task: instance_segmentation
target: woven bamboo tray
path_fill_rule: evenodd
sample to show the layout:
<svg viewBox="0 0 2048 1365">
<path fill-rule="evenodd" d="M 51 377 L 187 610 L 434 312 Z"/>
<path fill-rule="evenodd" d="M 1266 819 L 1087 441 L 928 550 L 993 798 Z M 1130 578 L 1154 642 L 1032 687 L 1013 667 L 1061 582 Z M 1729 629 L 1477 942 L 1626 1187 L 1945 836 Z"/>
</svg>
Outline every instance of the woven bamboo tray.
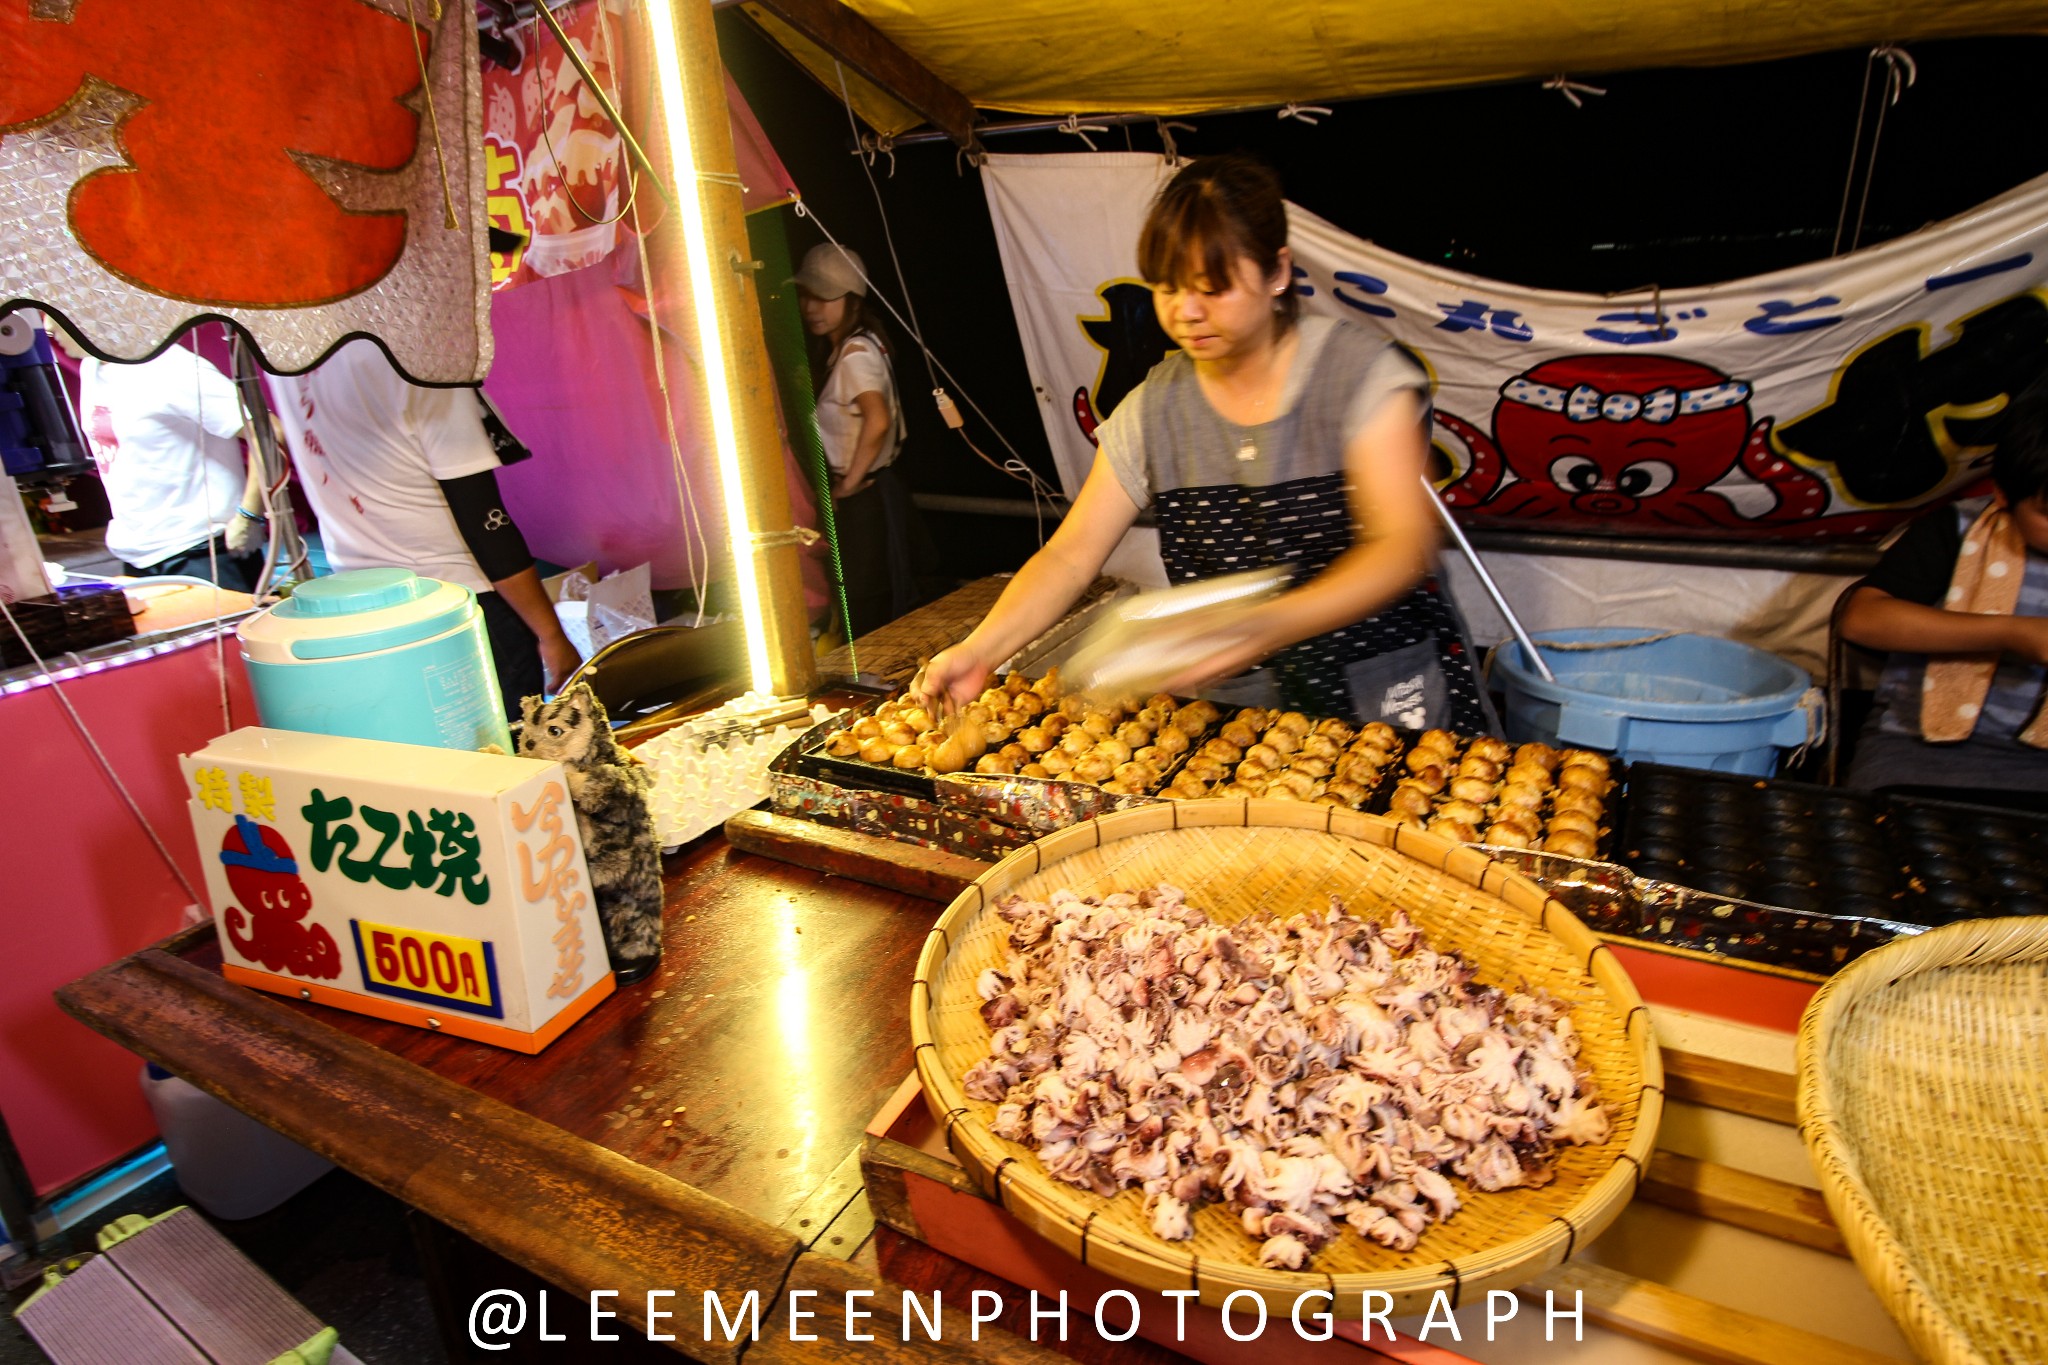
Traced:
<svg viewBox="0 0 2048 1365">
<path fill-rule="evenodd" d="M 1537 885 L 1473 850 L 1376 817 L 1326 807 L 1274 801 L 1204 800 L 1120 812 L 1047 836 L 998 863 L 961 894 L 941 917 L 920 955 L 911 1009 L 919 1081 L 952 1151 L 988 1194 L 1042 1236 L 1089 1265 L 1143 1289 L 1197 1289 L 1202 1302 L 1218 1306 L 1233 1292 L 1249 1290 L 1283 1313 L 1308 1289 L 1337 1293 L 1336 1313 L 1356 1317 L 1364 1290 L 1390 1294 L 1396 1313 L 1420 1312 L 1440 1289 L 1455 1303 L 1516 1285 L 1559 1263 L 1606 1228 L 1632 1196 L 1654 1147 L 1663 1099 L 1661 1062 L 1641 1000 L 1612 952 Z M 1405 1253 L 1385 1249 L 1346 1230 L 1300 1273 L 1258 1267 L 1257 1244 L 1219 1204 L 1198 1211 L 1193 1239 L 1169 1243 L 1150 1232 L 1136 1188 L 1106 1200 L 1051 1178 L 1028 1147 L 996 1138 L 988 1129 L 995 1105 L 966 1097 L 958 1078 L 987 1051 L 990 1034 L 980 1015 L 975 977 L 1002 960 L 1005 926 L 990 906 L 1011 891 L 1041 900 L 1063 885 L 1085 894 L 1152 887 L 1164 880 L 1185 889 L 1190 904 L 1227 923 L 1258 909 L 1321 908 L 1333 892 L 1364 918 L 1395 904 L 1405 909 L 1435 947 L 1463 952 L 1486 984 L 1539 986 L 1566 1000 L 1614 1130 L 1606 1144 L 1565 1148 L 1555 1161 L 1557 1179 L 1542 1189 L 1482 1193 L 1457 1181 L 1463 1207 Z"/>
<path fill-rule="evenodd" d="M 1918 1352 L 1933 1363 L 2048 1362 L 2048 1030 L 2048 917 L 1967 921 L 1885 944 L 1832 978 L 1805 1011 L 1798 1038 L 1798 1116 L 1824 1197 L 1858 1266 Z"/>
</svg>

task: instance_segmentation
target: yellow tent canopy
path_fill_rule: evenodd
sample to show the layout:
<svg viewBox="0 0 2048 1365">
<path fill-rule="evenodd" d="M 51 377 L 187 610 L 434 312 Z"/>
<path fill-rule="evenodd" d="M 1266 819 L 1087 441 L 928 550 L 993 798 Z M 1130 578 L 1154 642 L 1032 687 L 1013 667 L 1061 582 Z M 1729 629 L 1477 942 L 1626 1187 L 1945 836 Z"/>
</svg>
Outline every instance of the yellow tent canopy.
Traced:
<svg viewBox="0 0 2048 1365">
<path fill-rule="evenodd" d="M 1103 113 L 1174 114 L 1357 98 L 1414 90 L 1656 66 L 1733 64 L 1854 46 L 1962 36 L 2048 32 L 2048 0 L 1964 0 L 1943 5 L 1870 0 L 1583 0 L 1570 4 L 1499 0 L 1000 0 L 845 0 L 846 5 L 928 70 L 980 108 L 1043 115 Z M 856 112 L 880 133 L 895 135 L 923 123 L 919 115 L 846 67 L 845 82 Z M 831 55 L 753 4 L 745 7 L 769 35 L 836 93 L 842 80 Z"/>
</svg>

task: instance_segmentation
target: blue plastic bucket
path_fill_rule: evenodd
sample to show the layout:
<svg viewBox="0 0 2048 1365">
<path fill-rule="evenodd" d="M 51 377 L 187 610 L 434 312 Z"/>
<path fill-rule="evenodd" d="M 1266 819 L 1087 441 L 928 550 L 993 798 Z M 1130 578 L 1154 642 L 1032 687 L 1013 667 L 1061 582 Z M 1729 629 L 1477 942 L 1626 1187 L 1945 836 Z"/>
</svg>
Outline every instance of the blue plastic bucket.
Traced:
<svg viewBox="0 0 2048 1365">
<path fill-rule="evenodd" d="M 1538 644 L 1557 681 L 1545 681 L 1530 664 L 1518 642 L 1501 648 L 1494 664 L 1507 693 L 1506 731 L 1512 741 L 1588 747 L 1614 753 L 1625 759 L 1760 776 L 1775 773 L 1779 750 L 1808 742 L 1811 678 L 1806 672 L 1761 649 L 1718 637 L 1684 634 L 1626 647 L 1586 650 L 1541 648 L 1545 641 L 1574 644 L 1640 640 L 1661 634 L 1656 628 L 1606 627 L 1542 632 Z"/>
</svg>

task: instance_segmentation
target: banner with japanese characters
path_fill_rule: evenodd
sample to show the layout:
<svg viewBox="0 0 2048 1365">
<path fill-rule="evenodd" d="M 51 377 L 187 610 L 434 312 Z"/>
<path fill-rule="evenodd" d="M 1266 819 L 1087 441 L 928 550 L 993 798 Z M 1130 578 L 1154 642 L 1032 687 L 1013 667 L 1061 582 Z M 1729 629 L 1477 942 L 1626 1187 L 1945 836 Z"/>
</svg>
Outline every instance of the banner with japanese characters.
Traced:
<svg viewBox="0 0 2048 1365">
<path fill-rule="evenodd" d="M 1984 479 L 2008 398 L 2048 368 L 2048 177 L 1911 236 L 1811 265 L 1716 285 L 1602 297 L 1520 288 L 1403 258 L 1290 205 L 1296 289 L 1305 309 L 1374 328 L 1414 353 L 1433 378 L 1433 441 L 1444 498 L 1468 517 L 1551 530 L 1661 537 L 1760 538 L 1868 537 Z M 993 156 L 983 171 L 1034 384 L 1067 491 L 1076 491 L 1093 455 L 1093 431 L 1170 346 L 1133 260 L 1146 205 L 1167 173 L 1155 155 Z M 1078 267 L 1095 281 L 1085 300 L 1070 279 L 1050 307 L 1045 285 Z"/>
<path fill-rule="evenodd" d="M 491 366 L 484 185 L 474 5 L 418 0 L 293 0 L 287 15 L 260 0 L 66 0 L 61 3 L 0 3 L 0 224 L 0 314 L 22 305 L 51 309 L 102 359 L 133 362 L 154 355 L 198 318 L 224 318 L 248 335 L 268 370 L 299 373 L 352 335 L 376 336 L 404 374 L 422 383 L 478 383 Z"/>
</svg>

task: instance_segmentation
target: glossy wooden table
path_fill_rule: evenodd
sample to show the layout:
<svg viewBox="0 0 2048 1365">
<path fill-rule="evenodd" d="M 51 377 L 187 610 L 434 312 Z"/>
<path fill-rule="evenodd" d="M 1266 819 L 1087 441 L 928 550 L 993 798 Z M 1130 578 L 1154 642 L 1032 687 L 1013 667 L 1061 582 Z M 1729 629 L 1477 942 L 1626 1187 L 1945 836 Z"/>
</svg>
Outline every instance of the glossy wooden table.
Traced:
<svg viewBox="0 0 2048 1365">
<path fill-rule="evenodd" d="M 619 992 L 537 1058 L 248 990 L 223 980 L 211 924 L 124 959 L 58 992 L 67 1012 L 407 1202 L 466 1237 L 573 1293 L 614 1288 L 621 1321 L 643 1331 L 646 1290 L 674 1290 L 672 1332 L 694 1337 L 706 1289 L 735 1304 L 750 1288 L 761 1292 L 763 1332 L 749 1359 L 1028 1360 L 1046 1353 L 998 1331 L 971 1342 L 961 1313 L 937 1345 L 899 1340 L 900 1294 L 882 1276 L 925 1288 L 977 1287 L 976 1273 L 916 1246 L 884 1238 L 849 1262 L 854 1246 L 809 1248 L 859 1196 L 858 1150 L 864 1125 L 913 1067 L 907 1017 L 913 963 L 939 904 L 737 851 L 714 833 L 668 858 L 664 964 L 650 979 Z M 847 1343 L 835 1321 L 847 1289 L 874 1289 L 873 1343 Z M 791 1343 L 782 1305 L 791 1289 L 816 1289 L 816 1344 Z M 737 1359 L 733 1346 L 683 1339 L 675 1348 L 709 1361 Z M 1073 1353 L 1104 1358 L 1079 1340 Z M 1116 1358 L 1155 1359 L 1149 1348 Z"/>
</svg>

